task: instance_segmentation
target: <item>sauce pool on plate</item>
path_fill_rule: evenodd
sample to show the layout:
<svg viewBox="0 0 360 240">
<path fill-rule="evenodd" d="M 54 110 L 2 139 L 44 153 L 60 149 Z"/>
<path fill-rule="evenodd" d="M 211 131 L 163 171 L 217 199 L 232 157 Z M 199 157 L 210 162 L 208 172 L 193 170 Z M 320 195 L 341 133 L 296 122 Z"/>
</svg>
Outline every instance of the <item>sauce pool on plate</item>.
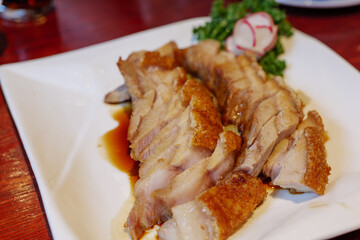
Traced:
<svg viewBox="0 0 360 240">
<path fill-rule="evenodd" d="M 128 174 L 130 181 L 132 190 L 138 178 L 138 169 L 139 167 L 138 162 L 134 161 L 130 156 L 129 142 L 127 139 L 127 134 L 129 125 L 130 115 L 130 110 L 126 108 L 122 108 L 114 113 L 111 117 L 118 122 L 118 126 L 105 134 L 102 138 L 107 155 L 112 164 L 120 170 Z"/>
</svg>

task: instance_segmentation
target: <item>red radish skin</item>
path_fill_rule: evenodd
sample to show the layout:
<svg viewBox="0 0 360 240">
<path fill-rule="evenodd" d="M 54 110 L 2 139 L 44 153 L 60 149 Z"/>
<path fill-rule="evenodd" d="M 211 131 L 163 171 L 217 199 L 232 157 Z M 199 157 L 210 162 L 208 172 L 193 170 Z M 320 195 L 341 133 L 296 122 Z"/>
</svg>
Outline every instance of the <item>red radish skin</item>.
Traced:
<svg viewBox="0 0 360 240">
<path fill-rule="evenodd" d="M 270 42 L 268 46 L 263 49 L 264 53 L 265 53 L 271 50 L 275 47 L 277 41 L 277 37 L 274 38 L 273 38 L 272 42 Z M 275 32 L 276 36 L 277 36 L 278 26 L 275 25 L 273 29 L 274 29 L 273 31 Z"/>
<path fill-rule="evenodd" d="M 262 57 L 266 52 L 270 50 L 275 46 L 277 39 L 277 35 L 278 27 L 274 23 L 273 19 L 268 13 L 264 12 L 257 12 L 246 17 L 241 19 L 240 19 L 234 24 L 234 28 L 232 36 L 228 37 L 230 41 L 226 41 L 225 45 L 228 45 L 227 50 L 233 52 L 236 54 L 246 51 L 251 51 L 259 57 Z"/>
<path fill-rule="evenodd" d="M 252 27 L 250 23 L 246 21 L 246 18 L 244 18 L 237 21 L 234 26 L 234 30 L 233 35 L 232 35 L 236 45 L 239 45 L 245 48 L 252 48 L 253 46 L 255 35 L 254 29 Z M 236 36 L 239 35 L 238 33 L 239 31 L 242 37 L 235 41 Z"/>
<path fill-rule="evenodd" d="M 242 21 L 246 24 L 247 24 L 251 31 L 252 32 L 253 40 L 252 46 L 255 47 L 256 45 L 256 38 L 255 31 L 252 25 L 248 22 L 246 18 Z"/>
<path fill-rule="evenodd" d="M 256 26 L 257 30 L 258 29 L 262 28 L 269 29 L 269 30 L 272 34 L 273 30 L 272 26 L 260 25 Z"/>
</svg>

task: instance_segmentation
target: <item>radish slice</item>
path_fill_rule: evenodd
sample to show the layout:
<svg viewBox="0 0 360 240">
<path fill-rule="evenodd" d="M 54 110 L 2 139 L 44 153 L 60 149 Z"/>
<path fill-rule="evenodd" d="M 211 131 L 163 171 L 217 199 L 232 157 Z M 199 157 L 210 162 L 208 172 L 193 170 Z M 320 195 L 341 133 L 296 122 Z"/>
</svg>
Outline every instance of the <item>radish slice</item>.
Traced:
<svg viewBox="0 0 360 240">
<path fill-rule="evenodd" d="M 263 56 L 266 52 L 272 49 L 276 45 L 278 27 L 274 23 L 273 19 L 268 13 L 264 12 L 257 12 L 244 18 L 240 19 L 235 23 L 232 38 L 238 50 L 244 51 L 248 50 L 253 52 L 259 57 Z"/>
<path fill-rule="evenodd" d="M 256 37 L 255 33 L 255 29 L 253 27 L 246 18 L 244 18 L 237 21 L 234 26 L 233 37 L 236 45 L 241 47 L 245 49 L 249 49 L 255 47 L 256 45 L 256 41 L 255 37 Z"/>
<path fill-rule="evenodd" d="M 243 53 L 244 51 L 240 49 L 239 50 L 235 44 L 234 39 L 232 36 L 230 36 L 226 38 L 225 43 L 225 47 L 226 51 L 231 52 L 232 52 L 236 55 L 239 55 Z"/>
</svg>

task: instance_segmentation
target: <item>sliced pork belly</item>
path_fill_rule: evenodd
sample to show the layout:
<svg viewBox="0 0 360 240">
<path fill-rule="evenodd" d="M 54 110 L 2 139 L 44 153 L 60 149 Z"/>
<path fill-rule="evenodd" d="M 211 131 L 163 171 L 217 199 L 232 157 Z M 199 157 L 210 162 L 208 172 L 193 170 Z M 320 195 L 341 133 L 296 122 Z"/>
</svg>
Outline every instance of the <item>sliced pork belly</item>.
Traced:
<svg viewBox="0 0 360 240">
<path fill-rule="evenodd" d="M 290 137 L 283 140 L 277 145 L 263 168 L 263 173 L 271 178 L 273 184 L 297 192 L 314 192 L 318 194 L 324 194 L 325 186 L 328 181 L 328 176 L 330 173 L 330 168 L 327 164 L 326 159 L 326 153 L 324 145 L 325 133 L 321 117 L 316 111 L 310 111 L 307 116 L 307 117 L 298 127 L 294 133 Z"/>
<path fill-rule="evenodd" d="M 196 200 L 187 202 L 176 206 L 171 209 L 173 218 L 162 225 L 159 231 L 159 235 L 160 239 L 172 240 L 195 239 L 211 239 L 220 240 L 225 239 L 231 235 L 241 227 L 251 215 L 255 208 L 262 203 L 267 195 L 266 188 L 260 180 L 252 176 L 242 172 L 233 172 L 213 187 L 201 194 Z"/>
<path fill-rule="evenodd" d="M 132 53 L 126 60 L 120 58 L 117 64 L 125 80 L 126 87 L 131 97 L 132 102 L 136 102 L 137 98 L 142 98 L 145 93 L 150 90 L 156 90 L 164 84 L 168 91 L 163 92 L 170 96 L 175 92 L 181 88 L 185 80 L 184 77 L 185 72 L 178 64 L 175 59 L 171 60 L 171 55 L 176 54 L 173 52 L 179 51 L 175 43 L 170 43 L 153 52 L 140 51 Z M 163 52 L 168 55 L 162 55 L 161 52 Z M 162 49 L 168 49 L 165 51 Z M 167 63 L 171 62 L 171 64 Z"/>
<path fill-rule="evenodd" d="M 118 64 L 123 75 L 132 100 L 133 110 L 131 118 L 128 138 L 131 143 L 131 156 L 136 160 L 141 162 L 139 172 L 139 179 L 134 187 L 135 204 L 128 217 L 127 225 L 132 238 L 138 239 L 146 229 L 162 222 L 161 218 L 162 212 L 153 196 L 155 191 L 167 187 L 175 177 L 201 160 L 210 156 L 215 149 L 222 127 L 219 113 L 215 105 L 212 95 L 200 81 L 193 79 L 186 80 L 186 74 L 183 68 L 178 66 L 177 59 L 180 55 L 175 44 L 170 43 L 153 52 L 147 52 L 143 51 L 132 53 L 127 60 L 120 60 Z"/>
<path fill-rule="evenodd" d="M 186 70 L 199 75 L 209 89 L 214 93 L 217 98 L 223 117 L 224 124 L 234 124 L 238 126 L 239 131 L 243 131 L 247 122 L 250 118 L 253 111 L 260 102 L 267 97 L 267 93 L 264 89 L 264 85 L 267 80 L 264 72 L 257 64 L 255 60 L 240 56 L 237 59 L 234 54 L 223 51 L 220 51 L 220 46 L 218 42 L 214 40 L 205 40 L 184 50 L 184 65 Z"/>
<path fill-rule="evenodd" d="M 283 139 L 291 135 L 295 130 L 303 116 L 301 107 L 302 107 L 301 103 L 293 92 L 285 88 L 279 88 L 279 89 L 274 96 L 267 98 L 258 105 L 254 112 L 250 122 L 244 132 L 243 137 L 244 141 L 243 150 L 237 161 L 237 165 L 236 169 L 244 171 L 255 176 L 257 176 L 270 155 L 275 145 Z"/>
<path fill-rule="evenodd" d="M 282 80 L 278 79 L 268 79 L 266 75 L 257 62 L 253 55 L 243 55 L 236 57 L 231 53 L 220 51 L 218 42 L 211 40 L 206 40 L 184 50 L 184 65 L 187 70 L 196 73 L 200 75 L 204 82 L 214 93 L 218 100 L 224 123 L 228 123 L 235 124 L 242 135 L 243 144 L 242 148 L 242 152 L 237 161 L 235 169 L 244 171 L 255 176 L 259 174 L 263 166 L 276 144 L 284 138 L 292 134 L 303 117 L 302 108 L 302 103 L 293 91 L 286 87 Z"/>
<path fill-rule="evenodd" d="M 159 134 L 160 130 L 166 126 L 170 122 L 180 116 L 184 109 L 179 102 L 179 99 L 177 95 L 175 95 L 170 99 L 168 101 L 164 102 L 162 97 L 156 94 L 155 100 L 151 108 L 148 113 L 144 116 L 140 115 L 141 116 L 135 118 L 140 118 L 139 124 L 137 126 L 136 133 L 133 137 L 129 136 L 129 139 L 131 143 L 130 148 L 132 149 L 131 153 L 131 157 L 140 161 L 143 162 L 147 157 L 153 148 L 149 149 L 149 145 L 153 140 L 154 137 Z M 133 126 L 134 125 L 131 120 L 129 125 Z M 143 107 L 139 103 L 141 109 Z M 133 116 L 135 116 L 136 112 L 134 112 Z"/>
<path fill-rule="evenodd" d="M 171 121 L 155 136 L 150 144 L 142 151 L 141 155 L 145 155 L 146 160 L 141 165 L 139 172 L 140 178 L 146 177 L 153 167 L 157 167 L 158 162 L 169 164 L 167 163 L 171 161 L 171 165 L 180 169 L 185 169 L 192 165 L 194 161 L 185 161 L 187 158 L 185 153 L 193 149 L 197 150 L 189 152 L 190 159 L 200 159 L 209 156 L 215 148 L 219 133 L 222 129 L 219 115 L 213 103 L 209 92 L 198 80 L 190 79 L 184 85 L 178 94 L 179 105 L 184 106 L 182 113 L 176 118 Z"/>
<path fill-rule="evenodd" d="M 223 118 L 225 122 L 230 122 L 238 126 L 239 131 L 243 132 L 251 119 L 254 111 L 260 103 L 274 94 L 267 86 L 268 80 L 265 73 L 257 63 L 256 58 L 252 55 L 240 55 L 235 60 L 235 66 L 239 71 L 243 73 L 243 78 L 241 81 L 232 79 L 226 81 L 230 82 L 228 87 L 232 93 L 227 100 L 226 108 L 224 109 Z M 225 62 L 222 64 L 216 64 L 217 72 L 223 73 L 219 77 L 219 81 L 223 81 L 224 77 L 224 72 L 226 72 L 226 65 L 229 64 Z M 227 75 L 231 75 L 228 72 Z"/>
<path fill-rule="evenodd" d="M 151 148 L 147 156 L 141 164 L 139 171 L 140 178 L 135 185 L 134 194 L 136 199 L 135 204 L 130 213 L 128 219 L 128 225 L 131 236 L 135 239 L 139 238 L 145 230 L 156 224 L 161 223 L 164 215 L 161 207 L 158 207 L 157 202 L 159 198 L 154 198 L 154 192 L 159 189 L 166 188 L 175 177 L 201 160 L 210 156 L 215 148 L 222 127 L 219 114 L 212 99 L 210 92 L 198 81 L 192 79 L 188 79 L 178 94 L 180 103 L 186 107 L 182 112 L 179 117 L 172 120 L 166 126 L 162 128 L 145 149 Z"/>
<path fill-rule="evenodd" d="M 189 168 L 188 168 L 180 174 L 176 176 L 168 186 L 168 187 L 158 190 L 153 193 L 153 196 L 156 200 L 159 208 L 161 208 L 162 220 L 166 221 L 172 216 L 170 211 L 171 207 L 193 200 L 199 195 L 213 185 L 221 178 L 232 170 L 235 162 L 235 156 L 241 145 L 241 139 L 237 134 L 231 131 L 226 131 L 221 133 L 215 150 L 211 156 L 202 159 Z"/>
<path fill-rule="evenodd" d="M 124 77 L 126 86 L 132 100 L 133 112 L 131 118 L 128 134 L 128 138 L 131 143 L 131 156 L 140 161 L 145 159 L 140 154 L 164 126 L 165 126 L 172 120 L 178 117 L 184 109 L 179 99 L 179 92 L 186 80 L 186 74 L 183 68 L 178 66 L 175 56 L 177 51 L 179 51 L 174 43 L 169 43 L 156 51 L 152 52 L 141 51 L 132 53 L 126 61 L 120 58 L 118 65 L 121 72 Z"/>
</svg>

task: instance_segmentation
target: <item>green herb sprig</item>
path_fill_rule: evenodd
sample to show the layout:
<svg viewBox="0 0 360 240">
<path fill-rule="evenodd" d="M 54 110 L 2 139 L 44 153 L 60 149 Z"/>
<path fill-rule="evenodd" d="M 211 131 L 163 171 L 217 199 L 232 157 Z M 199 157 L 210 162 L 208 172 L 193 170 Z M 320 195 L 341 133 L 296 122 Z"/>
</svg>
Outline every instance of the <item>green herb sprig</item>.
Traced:
<svg viewBox="0 0 360 240">
<path fill-rule="evenodd" d="M 260 11 L 265 11 L 271 15 L 276 25 L 278 25 L 278 36 L 291 36 L 293 33 L 291 24 L 286 19 L 286 14 L 284 10 L 279 9 L 278 3 L 273 0 L 244 0 L 240 2 L 235 2 L 229 3 L 226 7 L 224 4 L 224 0 L 214 0 L 210 13 L 211 20 L 204 25 L 193 29 L 193 33 L 198 40 L 211 39 L 215 39 L 222 43 L 222 47 L 224 47 L 224 40 L 232 34 L 233 28 L 236 21 L 241 18 L 245 17 L 248 13 L 252 13 Z M 265 72 L 272 75 L 278 75 L 282 76 L 286 66 L 285 61 L 278 59 L 278 56 L 284 52 L 282 45 L 278 38 L 275 48 L 268 52 L 259 61 Z"/>
</svg>

